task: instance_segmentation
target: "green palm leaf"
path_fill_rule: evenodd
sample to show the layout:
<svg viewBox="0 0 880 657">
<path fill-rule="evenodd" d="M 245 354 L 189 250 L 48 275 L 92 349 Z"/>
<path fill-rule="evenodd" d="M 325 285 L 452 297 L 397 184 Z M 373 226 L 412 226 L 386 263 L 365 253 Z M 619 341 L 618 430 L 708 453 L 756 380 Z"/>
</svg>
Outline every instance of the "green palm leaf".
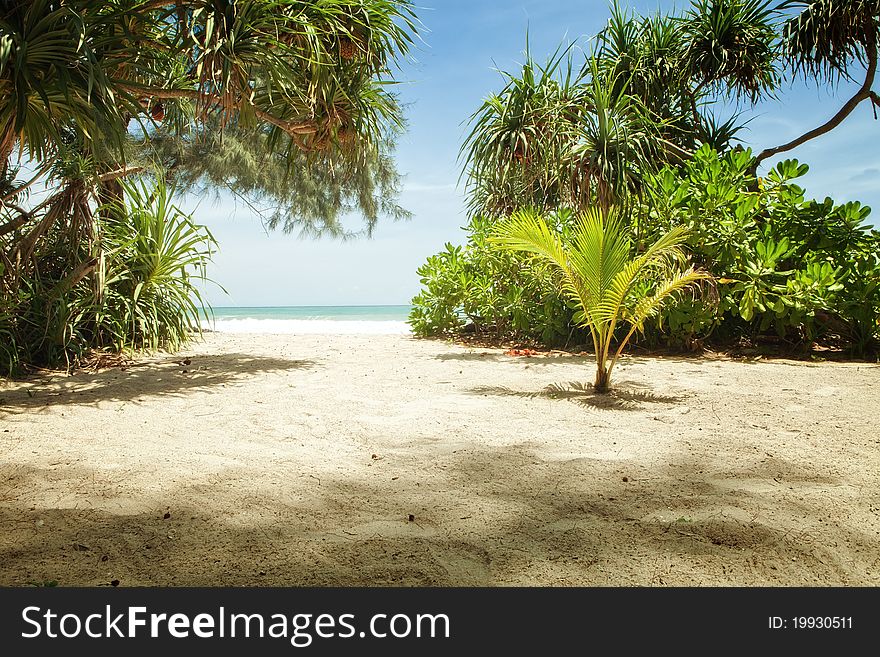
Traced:
<svg viewBox="0 0 880 657">
<path fill-rule="evenodd" d="M 606 213 L 593 208 L 580 216 L 568 241 L 564 243 L 542 216 L 532 210 L 520 211 L 495 226 L 490 242 L 499 248 L 530 253 L 548 263 L 557 272 L 563 291 L 580 309 L 575 319 L 590 331 L 595 348 L 597 367 L 595 386 L 596 392 L 607 392 L 614 365 L 631 336 L 675 294 L 711 276 L 707 273 L 689 268 L 681 271 L 680 264 L 686 259 L 682 247 L 687 237 L 687 231 L 681 227 L 674 228 L 647 247 L 643 253 L 633 256 L 631 240 L 619 208 L 613 207 Z M 631 327 L 614 352 L 612 344 L 618 325 L 622 322 Z M 646 282 L 649 291 L 639 296 L 636 290 L 643 290 Z"/>
</svg>

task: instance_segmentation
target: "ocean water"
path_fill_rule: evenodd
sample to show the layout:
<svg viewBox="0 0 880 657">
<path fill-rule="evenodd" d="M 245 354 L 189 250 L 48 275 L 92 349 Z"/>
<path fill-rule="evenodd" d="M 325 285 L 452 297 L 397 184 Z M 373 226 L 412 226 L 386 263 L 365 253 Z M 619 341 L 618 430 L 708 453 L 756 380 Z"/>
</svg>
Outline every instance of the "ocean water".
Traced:
<svg viewBox="0 0 880 657">
<path fill-rule="evenodd" d="M 383 306 L 294 306 L 272 307 L 213 307 L 213 317 L 202 322 L 203 328 L 214 331 L 232 333 L 311 334 L 411 334 L 410 328 L 406 322 L 411 306 L 407 305 L 387 305 Z"/>
</svg>

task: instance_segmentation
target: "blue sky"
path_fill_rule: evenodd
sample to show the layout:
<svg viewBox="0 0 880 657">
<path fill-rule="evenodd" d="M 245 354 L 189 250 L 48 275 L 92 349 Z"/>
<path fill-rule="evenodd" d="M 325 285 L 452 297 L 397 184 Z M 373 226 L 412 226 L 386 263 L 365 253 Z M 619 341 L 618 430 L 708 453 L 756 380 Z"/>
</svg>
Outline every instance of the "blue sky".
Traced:
<svg viewBox="0 0 880 657">
<path fill-rule="evenodd" d="M 215 306 L 406 304 L 420 289 L 416 269 L 447 242 L 460 243 L 466 238 L 461 228 L 466 222 L 462 191 L 457 185 L 460 169 L 457 157 L 467 121 L 486 95 L 502 86 L 496 68 L 514 71 L 521 62 L 527 29 L 533 55 L 541 61 L 564 40 L 583 44 L 603 26 L 609 14 L 607 1 L 424 0 L 419 11 L 423 40 L 398 74 L 400 99 L 406 104 L 409 129 L 397 148 L 398 167 L 405 177 L 402 204 L 414 214 L 409 222 L 381 222 L 373 238 L 347 242 L 305 239 L 279 232 L 265 233 L 259 218 L 230 200 L 191 199 L 187 206 L 196 208 L 196 219 L 208 226 L 221 245 L 209 275 L 229 293 L 208 286 L 207 299 Z M 837 201 L 859 200 L 880 210 L 880 154 L 877 147 L 880 127 L 866 102 L 836 130 L 785 155 L 809 163 L 812 171 L 803 180 L 809 196 L 820 198 L 831 196 Z M 743 116 L 754 116 L 743 139 L 755 149 L 778 145 L 827 120 L 851 93 L 852 86 L 842 86 L 834 92 L 811 85 L 785 83 L 777 101 L 766 102 Z M 640 13 L 673 7 L 673 2 L 629 2 Z"/>
</svg>

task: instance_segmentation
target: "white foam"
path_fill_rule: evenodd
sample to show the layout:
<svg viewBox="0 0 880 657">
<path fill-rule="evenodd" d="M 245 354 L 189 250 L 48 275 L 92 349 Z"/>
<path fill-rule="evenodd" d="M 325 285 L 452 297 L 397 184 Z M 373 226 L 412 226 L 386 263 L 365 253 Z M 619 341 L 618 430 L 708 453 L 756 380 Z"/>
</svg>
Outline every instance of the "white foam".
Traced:
<svg viewBox="0 0 880 657">
<path fill-rule="evenodd" d="M 219 319 L 212 322 L 202 322 L 202 328 L 224 333 L 279 334 L 288 334 L 379 335 L 407 335 L 412 333 L 408 323 L 401 321 L 352 320 L 321 320 L 240 318 L 242 319 Z"/>
</svg>

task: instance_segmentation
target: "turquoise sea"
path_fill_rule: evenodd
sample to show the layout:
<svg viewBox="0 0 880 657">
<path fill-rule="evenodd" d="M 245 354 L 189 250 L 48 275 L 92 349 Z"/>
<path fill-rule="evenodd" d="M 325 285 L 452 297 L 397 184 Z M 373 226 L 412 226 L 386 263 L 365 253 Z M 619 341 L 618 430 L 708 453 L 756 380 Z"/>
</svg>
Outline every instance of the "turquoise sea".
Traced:
<svg viewBox="0 0 880 657">
<path fill-rule="evenodd" d="M 410 330 L 406 322 L 411 306 L 407 305 L 369 305 L 365 306 L 287 306 L 265 307 L 213 307 L 213 318 L 203 322 L 204 328 L 219 332 L 244 333 L 333 334 L 409 334 Z"/>
</svg>

